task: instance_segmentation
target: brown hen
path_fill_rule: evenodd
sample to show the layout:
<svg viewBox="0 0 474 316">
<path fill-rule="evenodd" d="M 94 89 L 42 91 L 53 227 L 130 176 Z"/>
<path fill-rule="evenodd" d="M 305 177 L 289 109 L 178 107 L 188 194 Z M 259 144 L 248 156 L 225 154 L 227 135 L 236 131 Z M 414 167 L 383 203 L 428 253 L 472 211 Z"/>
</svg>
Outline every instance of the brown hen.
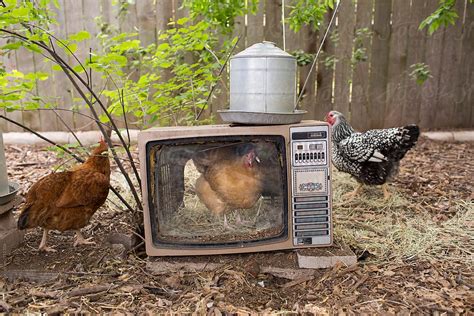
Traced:
<svg viewBox="0 0 474 316">
<path fill-rule="evenodd" d="M 110 175 L 110 164 L 107 152 L 108 148 L 106 143 L 101 139 L 98 147 L 93 150 L 89 158 L 82 164 L 78 165 L 69 171 L 53 173 L 42 178 L 31 187 L 26 196 L 26 201 L 18 220 L 18 229 L 24 229 L 38 227 L 43 228 L 43 237 L 39 246 L 39 250 L 50 251 L 56 250 L 47 246 L 48 230 L 57 230 L 61 231 L 72 230 L 77 231 L 74 246 L 81 244 L 94 244 L 82 236 L 80 229 L 87 225 L 91 217 L 106 200 L 109 191 Z"/>
<path fill-rule="evenodd" d="M 253 207 L 260 197 L 262 192 L 262 175 L 260 169 L 254 164 L 260 161 L 255 152 L 255 146 L 252 144 L 244 144 L 232 147 L 224 147 L 220 149 L 214 149 L 205 158 L 198 155 L 193 160 L 198 170 L 202 173 L 195 183 L 195 189 L 199 198 L 211 212 L 217 215 L 224 215 L 224 225 L 228 227 L 225 212 L 230 209 L 248 209 Z"/>
</svg>

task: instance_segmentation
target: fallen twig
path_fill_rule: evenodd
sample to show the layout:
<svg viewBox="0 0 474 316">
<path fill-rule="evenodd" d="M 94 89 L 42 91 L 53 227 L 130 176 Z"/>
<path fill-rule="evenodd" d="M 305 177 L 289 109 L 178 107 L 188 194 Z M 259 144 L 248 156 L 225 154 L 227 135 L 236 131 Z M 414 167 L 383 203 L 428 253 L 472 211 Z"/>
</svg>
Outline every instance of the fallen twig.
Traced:
<svg viewBox="0 0 474 316">
<path fill-rule="evenodd" d="M 109 285 L 104 285 L 94 286 L 76 289 L 70 291 L 67 295 L 70 297 L 83 296 L 96 293 L 109 291 L 112 287 L 109 283 Z"/>
<path fill-rule="evenodd" d="M 309 275 L 311 276 L 306 276 L 286 283 L 281 286 L 283 288 L 287 288 L 292 287 L 299 284 L 309 281 L 313 280 L 316 277 L 313 275 Z"/>
</svg>

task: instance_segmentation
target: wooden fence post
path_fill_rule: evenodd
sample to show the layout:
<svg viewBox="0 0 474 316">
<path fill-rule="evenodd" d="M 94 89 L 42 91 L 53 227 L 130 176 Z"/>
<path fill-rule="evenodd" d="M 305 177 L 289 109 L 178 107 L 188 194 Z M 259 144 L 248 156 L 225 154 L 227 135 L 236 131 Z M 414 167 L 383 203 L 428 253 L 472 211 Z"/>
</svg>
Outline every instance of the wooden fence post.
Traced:
<svg viewBox="0 0 474 316">
<path fill-rule="evenodd" d="M 375 1 L 374 23 L 373 27 L 371 61 L 370 65 L 371 69 L 369 76 L 369 101 L 368 114 L 369 120 L 367 128 L 379 128 L 383 127 L 386 102 L 386 92 L 388 77 L 388 62 L 389 52 L 390 30 L 391 0 L 384 0 L 382 1 Z"/>
<path fill-rule="evenodd" d="M 353 71 L 352 80 L 351 113 L 351 123 L 354 128 L 358 130 L 362 130 L 367 128 L 368 124 L 369 90 L 369 66 L 371 58 L 371 43 L 372 33 L 371 33 L 365 35 L 363 39 L 361 39 L 361 48 L 365 49 L 365 52 L 367 60 L 362 60 L 355 63 Z M 369 0 L 359 0 L 357 1 L 355 30 L 366 29 L 371 32 L 371 28 L 373 12 L 373 1 Z"/>
</svg>

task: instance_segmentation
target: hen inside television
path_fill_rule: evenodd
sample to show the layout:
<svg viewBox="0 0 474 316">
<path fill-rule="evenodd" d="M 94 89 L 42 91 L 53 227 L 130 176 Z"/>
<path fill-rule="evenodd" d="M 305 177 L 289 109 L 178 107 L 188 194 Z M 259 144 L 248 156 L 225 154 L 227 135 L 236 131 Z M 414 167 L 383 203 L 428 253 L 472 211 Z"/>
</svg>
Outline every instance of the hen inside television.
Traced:
<svg viewBox="0 0 474 316">
<path fill-rule="evenodd" d="M 284 137 L 276 135 L 189 137 L 169 140 L 148 141 L 146 148 L 148 163 L 148 201 L 153 244 L 163 247 L 237 247 L 283 240 L 288 238 L 288 199 L 286 150 Z"/>
</svg>

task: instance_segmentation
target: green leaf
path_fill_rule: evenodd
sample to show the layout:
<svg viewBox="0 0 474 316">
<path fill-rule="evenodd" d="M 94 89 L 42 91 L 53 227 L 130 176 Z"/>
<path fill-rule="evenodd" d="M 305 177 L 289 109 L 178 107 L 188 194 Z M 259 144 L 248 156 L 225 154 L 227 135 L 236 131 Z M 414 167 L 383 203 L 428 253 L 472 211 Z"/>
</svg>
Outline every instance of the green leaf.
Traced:
<svg viewBox="0 0 474 316">
<path fill-rule="evenodd" d="M 183 25 L 189 21 L 189 18 L 188 17 L 184 17 L 179 19 L 175 22 L 179 25 Z"/>
<path fill-rule="evenodd" d="M 28 8 L 22 7 L 23 8 L 18 8 L 11 11 L 11 15 L 16 18 L 22 18 L 27 17 L 30 11 Z"/>
<path fill-rule="evenodd" d="M 10 43 L 3 46 L 1 48 L 5 50 L 15 50 L 22 46 L 22 42 L 12 42 L 14 43 Z"/>
<path fill-rule="evenodd" d="M 68 55 L 71 55 L 77 51 L 78 45 L 76 43 L 72 43 L 68 45 L 67 46 L 68 50 L 67 48 L 65 51 Z"/>
<path fill-rule="evenodd" d="M 123 42 L 116 46 L 116 49 L 120 51 L 126 51 L 132 49 L 138 49 L 140 46 L 140 41 L 138 40 L 130 40 L 132 41 L 127 41 Z"/>
<path fill-rule="evenodd" d="M 158 44 L 157 50 L 161 51 L 166 50 L 170 48 L 170 45 L 167 43 L 163 43 L 159 45 Z"/>
<path fill-rule="evenodd" d="M 80 31 L 76 33 L 69 36 L 69 40 L 76 41 L 78 42 L 81 41 L 88 39 L 92 38 L 91 37 L 90 33 L 86 31 Z"/>
<path fill-rule="evenodd" d="M 76 65 L 78 66 L 73 67 L 73 70 L 78 73 L 82 73 L 84 72 L 84 68 L 80 65 Z"/>
<path fill-rule="evenodd" d="M 198 43 L 194 45 L 194 49 L 197 50 L 202 50 L 204 49 L 204 45 L 202 43 Z"/>
<path fill-rule="evenodd" d="M 33 52 L 40 53 L 43 51 L 35 44 L 31 44 L 27 43 L 29 44 L 24 44 L 24 47 Z"/>
</svg>

